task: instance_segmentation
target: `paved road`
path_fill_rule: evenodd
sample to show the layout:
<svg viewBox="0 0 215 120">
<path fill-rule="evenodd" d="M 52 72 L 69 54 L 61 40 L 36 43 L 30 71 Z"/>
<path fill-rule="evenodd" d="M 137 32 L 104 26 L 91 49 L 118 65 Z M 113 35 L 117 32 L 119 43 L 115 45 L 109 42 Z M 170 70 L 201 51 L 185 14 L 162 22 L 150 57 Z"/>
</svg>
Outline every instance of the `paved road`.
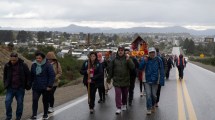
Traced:
<svg viewBox="0 0 215 120">
<path fill-rule="evenodd" d="M 97 104 L 98 98 L 97 94 L 96 99 L 95 113 L 91 115 L 89 112 L 87 101 L 87 96 L 84 96 L 76 100 L 59 107 L 58 107 L 53 115 L 49 120 L 194 120 L 198 119 L 201 120 L 215 120 L 215 113 L 214 115 L 215 107 L 215 96 L 214 92 L 215 78 L 215 74 L 209 71 L 190 63 L 188 63 L 185 69 L 184 74 L 185 72 L 184 79 L 181 81 L 178 80 L 178 72 L 176 68 L 173 68 L 171 71 L 169 80 L 166 80 L 166 83 L 164 87 L 162 87 L 160 100 L 159 105 L 155 113 L 149 116 L 146 115 L 146 103 L 145 96 L 140 98 L 139 93 L 139 81 L 136 81 L 135 93 L 134 98 L 133 105 L 119 115 L 115 114 L 116 109 L 115 105 L 114 96 L 114 89 L 111 89 L 110 94 L 105 98 L 107 98 L 106 102 L 102 104 Z M 179 54 L 179 48 L 175 47 L 177 48 L 173 48 L 173 54 Z"/>
</svg>

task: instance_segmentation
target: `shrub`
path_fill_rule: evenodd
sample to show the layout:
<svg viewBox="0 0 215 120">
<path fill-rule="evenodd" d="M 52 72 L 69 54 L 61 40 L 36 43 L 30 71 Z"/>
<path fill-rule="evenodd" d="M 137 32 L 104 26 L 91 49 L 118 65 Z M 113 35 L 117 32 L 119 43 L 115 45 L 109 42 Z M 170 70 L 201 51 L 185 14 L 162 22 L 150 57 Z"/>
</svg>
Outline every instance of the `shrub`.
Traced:
<svg viewBox="0 0 215 120">
<path fill-rule="evenodd" d="M 3 82 L 4 81 L 0 80 L 0 95 L 1 95 L 5 94 L 5 90 L 4 87 Z"/>
</svg>

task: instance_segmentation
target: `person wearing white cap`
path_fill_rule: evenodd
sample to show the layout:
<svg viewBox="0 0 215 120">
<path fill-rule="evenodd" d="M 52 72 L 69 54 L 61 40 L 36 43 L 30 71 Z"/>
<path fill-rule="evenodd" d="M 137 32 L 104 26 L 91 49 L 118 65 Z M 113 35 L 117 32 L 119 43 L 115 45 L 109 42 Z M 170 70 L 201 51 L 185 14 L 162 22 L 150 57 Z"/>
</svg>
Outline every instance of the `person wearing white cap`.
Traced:
<svg viewBox="0 0 215 120">
<path fill-rule="evenodd" d="M 140 63 L 139 69 L 141 70 L 145 68 L 145 77 L 146 83 L 145 81 L 146 96 L 147 114 L 148 115 L 149 115 L 153 112 L 155 112 L 155 106 L 157 98 L 156 94 L 158 86 L 159 83 L 162 86 L 164 86 L 164 72 L 163 65 L 162 61 L 160 57 L 157 57 L 156 49 L 153 47 L 151 47 L 148 49 L 149 53 L 149 57 L 147 61 L 146 61 L 143 59 Z"/>
</svg>

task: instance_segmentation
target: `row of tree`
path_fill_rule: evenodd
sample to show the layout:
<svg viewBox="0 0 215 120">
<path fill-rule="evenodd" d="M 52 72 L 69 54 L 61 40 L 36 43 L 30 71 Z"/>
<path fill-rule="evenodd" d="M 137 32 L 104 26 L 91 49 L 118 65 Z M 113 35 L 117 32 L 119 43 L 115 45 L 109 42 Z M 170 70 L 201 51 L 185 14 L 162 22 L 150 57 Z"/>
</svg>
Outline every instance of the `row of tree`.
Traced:
<svg viewBox="0 0 215 120">
<path fill-rule="evenodd" d="M 43 42 L 46 38 L 52 38 L 53 36 L 53 32 L 39 31 L 40 32 L 27 31 L 21 30 L 23 31 L 18 31 L 4 30 L 0 30 L 0 42 L 15 42 L 13 41 L 17 40 L 17 42 L 25 42 L 32 41 L 34 37 L 38 37 L 37 38 L 39 42 Z M 66 33 L 62 34 L 68 38 L 68 34 Z"/>
<path fill-rule="evenodd" d="M 210 43 L 206 43 L 202 44 L 204 43 L 200 43 L 197 45 L 195 45 L 194 41 L 191 39 L 186 38 L 184 41 L 180 41 L 180 46 L 182 46 L 184 50 L 184 51 L 187 53 L 185 54 L 198 56 L 203 53 L 204 54 L 208 56 L 215 56 L 215 44 L 214 42 Z"/>
</svg>

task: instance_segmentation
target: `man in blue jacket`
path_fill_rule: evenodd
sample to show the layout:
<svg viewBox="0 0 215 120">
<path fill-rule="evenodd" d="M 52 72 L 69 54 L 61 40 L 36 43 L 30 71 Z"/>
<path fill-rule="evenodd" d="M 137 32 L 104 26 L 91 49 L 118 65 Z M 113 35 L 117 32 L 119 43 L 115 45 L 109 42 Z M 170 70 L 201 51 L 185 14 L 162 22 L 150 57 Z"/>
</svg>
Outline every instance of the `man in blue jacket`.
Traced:
<svg viewBox="0 0 215 120">
<path fill-rule="evenodd" d="M 155 112 L 155 106 L 157 98 L 156 94 L 158 86 L 159 83 L 162 86 L 164 86 L 164 72 L 163 63 L 160 57 L 157 57 L 156 53 L 156 49 L 154 47 L 150 47 L 148 51 L 149 51 L 149 57 L 147 61 L 143 59 L 140 63 L 139 69 L 142 70 L 143 70 L 145 66 L 145 77 L 146 81 L 145 85 L 146 93 L 147 115 L 149 115 L 153 112 Z"/>
</svg>

